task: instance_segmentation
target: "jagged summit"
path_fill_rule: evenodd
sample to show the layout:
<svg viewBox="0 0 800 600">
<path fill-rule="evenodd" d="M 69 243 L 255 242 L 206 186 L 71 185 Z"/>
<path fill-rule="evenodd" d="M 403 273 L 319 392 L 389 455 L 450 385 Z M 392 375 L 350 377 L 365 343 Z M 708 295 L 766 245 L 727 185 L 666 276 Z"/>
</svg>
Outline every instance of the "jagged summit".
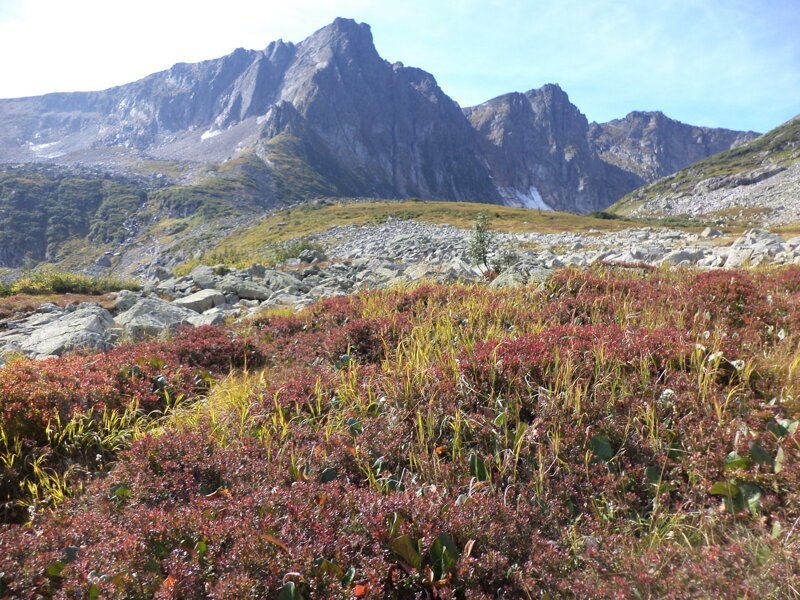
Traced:
<svg viewBox="0 0 800 600">
<path fill-rule="evenodd" d="M 276 40 L 261 50 L 237 49 L 225 56 L 197 63 L 180 63 L 135 82 L 96 92 L 55 93 L 37 97 L 0 100 L 0 162 L 55 162 L 62 165 L 93 164 L 129 169 L 143 160 L 184 161 L 194 164 L 215 164 L 245 155 L 259 159 L 270 201 L 308 198 L 317 195 L 346 195 L 500 202 L 584 212 L 603 208 L 639 185 L 748 138 L 748 133 L 696 128 L 647 113 L 634 113 L 605 125 L 591 124 L 557 84 L 501 96 L 464 111 L 442 91 L 433 75 L 421 69 L 388 62 L 377 53 L 369 25 L 339 17 L 298 44 Z"/>
</svg>

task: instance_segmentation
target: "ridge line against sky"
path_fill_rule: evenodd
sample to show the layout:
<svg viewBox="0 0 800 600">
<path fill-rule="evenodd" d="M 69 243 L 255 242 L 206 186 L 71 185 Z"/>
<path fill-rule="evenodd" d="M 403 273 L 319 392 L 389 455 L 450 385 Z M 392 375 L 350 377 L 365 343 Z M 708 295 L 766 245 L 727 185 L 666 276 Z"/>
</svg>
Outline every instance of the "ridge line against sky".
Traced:
<svg viewBox="0 0 800 600">
<path fill-rule="evenodd" d="M 371 0 L 302 0 L 284 1 L 228 0 L 222 4 L 208 0 L 141 0 L 134 2 L 99 0 L 0 0 L 0 99 L 62 91 L 102 89 L 136 80 L 179 62 L 194 62 L 222 56 L 237 47 L 262 48 L 277 38 L 298 42 L 340 15 L 371 24 L 376 47 L 383 57 L 432 72 L 445 92 L 465 107 L 508 92 L 525 90 L 557 82 L 589 120 L 604 122 L 637 110 L 659 110 L 673 118 L 693 124 L 765 131 L 800 113 L 800 0 L 665 0 L 655 3 L 644 0 L 440 0 L 435 3 L 413 0 L 400 3 Z"/>
</svg>

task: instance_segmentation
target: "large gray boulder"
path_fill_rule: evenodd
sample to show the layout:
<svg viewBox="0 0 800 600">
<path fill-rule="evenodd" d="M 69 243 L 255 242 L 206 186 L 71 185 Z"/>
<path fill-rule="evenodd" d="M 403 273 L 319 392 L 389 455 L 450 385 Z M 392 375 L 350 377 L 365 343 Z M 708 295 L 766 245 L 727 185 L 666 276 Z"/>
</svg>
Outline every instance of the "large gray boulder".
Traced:
<svg viewBox="0 0 800 600">
<path fill-rule="evenodd" d="M 305 249 L 297 256 L 301 261 L 305 263 L 315 263 L 324 261 L 327 257 L 321 251 L 312 249 Z"/>
<path fill-rule="evenodd" d="M 527 284 L 527 274 L 523 271 L 512 268 L 504 271 L 489 283 L 489 287 L 493 289 L 514 288 L 521 287 Z"/>
<path fill-rule="evenodd" d="M 131 308 L 140 298 L 141 294 L 127 290 L 122 290 L 117 293 L 112 308 L 115 313 L 123 312 Z"/>
<path fill-rule="evenodd" d="M 554 270 L 528 264 L 518 264 L 512 266 L 501 273 L 489 285 L 490 288 L 497 289 L 520 287 L 534 283 L 540 283 L 548 279 Z"/>
<path fill-rule="evenodd" d="M 206 325 L 222 325 L 225 321 L 225 313 L 221 312 L 207 312 L 209 313 L 196 314 L 192 317 L 190 317 L 189 322 L 192 326 L 198 327 Z"/>
<path fill-rule="evenodd" d="M 684 263 L 694 264 L 705 257 L 705 253 L 702 249 L 692 248 L 684 248 L 671 251 L 661 260 L 662 264 L 678 265 Z"/>
<path fill-rule="evenodd" d="M 190 276 L 196 286 L 202 289 L 211 289 L 215 287 L 218 278 L 215 273 L 213 268 L 202 264 L 191 271 Z"/>
<path fill-rule="evenodd" d="M 242 299 L 255 300 L 263 301 L 269 298 L 272 294 L 273 290 L 263 285 L 247 280 L 240 279 L 233 275 L 227 275 L 218 284 L 218 289 L 226 294 L 234 294 Z"/>
<path fill-rule="evenodd" d="M 59 356 L 70 350 L 83 349 L 106 349 L 112 345 L 113 336 L 110 330 L 114 327 L 113 317 L 107 310 L 96 304 L 83 303 L 73 311 L 65 312 L 37 327 L 33 324 L 27 337 L 18 344 L 19 351 L 35 358 L 51 356 Z"/>
<path fill-rule="evenodd" d="M 140 300 L 133 307 L 117 316 L 115 321 L 129 339 L 137 340 L 175 330 L 181 324 L 191 324 L 191 319 L 198 314 L 194 311 L 151 296 Z"/>
<path fill-rule="evenodd" d="M 296 277 L 288 273 L 274 270 L 266 270 L 264 277 L 265 285 L 274 291 L 289 289 L 296 291 L 298 290 L 304 293 L 310 289 L 308 285 Z"/>
<path fill-rule="evenodd" d="M 753 263 L 755 253 L 753 249 L 734 245 L 729 251 L 725 265 L 726 268 L 740 268 Z"/>
<path fill-rule="evenodd" d="M 190 295 L 176 300 L 172 304 L 201 313 L 226 303 L 225 296 L 219 291 L 211 289 L 204 289 Z"/>
</svg>

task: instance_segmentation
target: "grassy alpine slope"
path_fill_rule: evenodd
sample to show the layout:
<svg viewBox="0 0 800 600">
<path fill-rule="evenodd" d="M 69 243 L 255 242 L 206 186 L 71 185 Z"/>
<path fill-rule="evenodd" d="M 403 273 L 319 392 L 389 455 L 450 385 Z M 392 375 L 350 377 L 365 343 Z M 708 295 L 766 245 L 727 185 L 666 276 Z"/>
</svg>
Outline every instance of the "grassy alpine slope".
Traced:
<svg viewBox="0 0 800 600">
<path fill-rule="evenodd" d="M 459 598 L 594 597 L 796 597 L 800 572 L 800 347 L 800 270 L 624 273 L 598 269 L 558 272 L 543 288 L 492 291 L 482 286 L 426 286 L 325 300 L 298 314 L 268 314 L 244 327 L 185 330 L 172 340 L 122 346 L 105 354 L 76 355 L 42 361 L 15 360 L 0 373 L 0 464 L 5 524 L 0 535 L 0 594 L 69 597 Z"/>
</svg>

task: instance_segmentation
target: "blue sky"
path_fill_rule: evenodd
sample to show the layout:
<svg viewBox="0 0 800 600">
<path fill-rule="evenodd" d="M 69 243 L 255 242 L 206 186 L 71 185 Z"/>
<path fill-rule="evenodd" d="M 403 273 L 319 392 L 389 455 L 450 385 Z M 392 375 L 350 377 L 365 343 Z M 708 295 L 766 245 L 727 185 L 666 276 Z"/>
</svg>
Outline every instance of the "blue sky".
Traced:
<svg viewBox="0 0 800 600">
<path fill-rule="evenodd" d="M 399 61 L 431 71 L 445 91 L 465 107 L 509 91 L 523 91 L 552 82 L 559 83 L 590 120 L 603 121 L 623 116 L 632 110 L 661 110 L 671 117 L 695 124 L 766 131 L 800 112 L 800 0 L 405 0 L 401 1 L 349 0 L 136 0 L 0 0 L 0 98 L 81 89 L 100 89 L 133 80 L 181 61 L 197 61 L 228 53 L 236 47 L 260 48 L 276 38 L 298 41 L 339 15 L 370 23 L 378 50 L 389 61 Z"/>
</svg>

